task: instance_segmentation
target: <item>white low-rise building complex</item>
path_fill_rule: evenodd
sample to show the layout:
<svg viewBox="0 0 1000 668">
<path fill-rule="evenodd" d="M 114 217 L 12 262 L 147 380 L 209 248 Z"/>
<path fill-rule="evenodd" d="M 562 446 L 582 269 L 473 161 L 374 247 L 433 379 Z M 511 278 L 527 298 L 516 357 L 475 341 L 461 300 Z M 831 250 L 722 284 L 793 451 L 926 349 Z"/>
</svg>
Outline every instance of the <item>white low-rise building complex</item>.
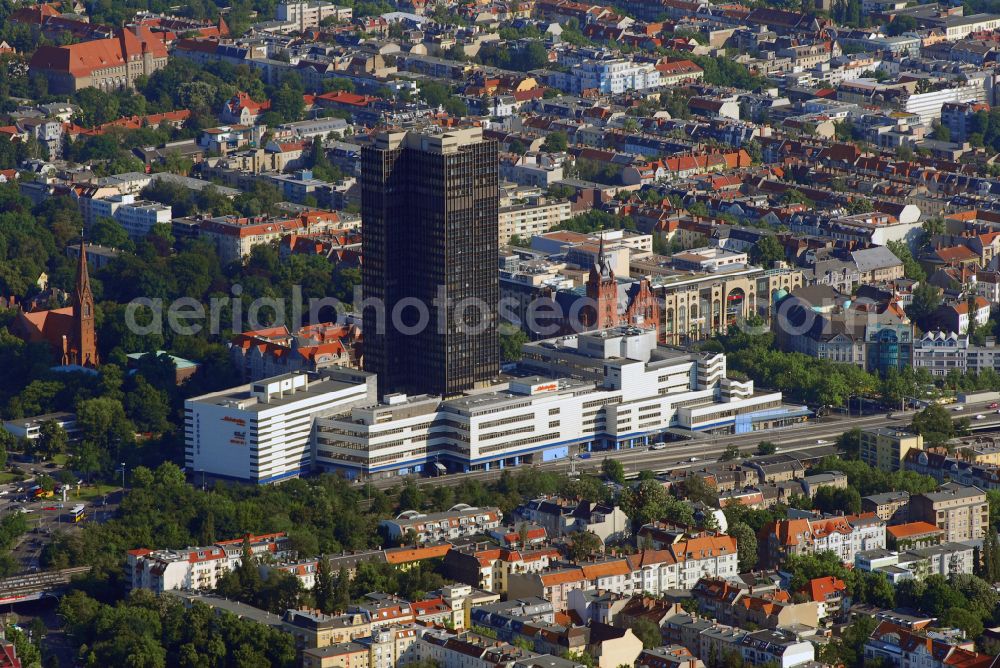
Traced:
<svg viewBox="0 0 1000 668">
<path fill-rule="evenodd" d="M 805 418 L 806 408 L 784 406 L 780 392 L 755 392 L 752 381 L 739 382 L 726 377 L 726 355 L 711 353 L 693 354 L 657 345 L 654 331 L 623 327 L 526 344 L 519 372 L 527 374 L 485 391 L 445 400 L 435 396 L 388 395 L 382 402 L 351 408 L 350 413 L 317 419 L 314 450 L 316 467 L 353 476 L 389 477 L 434 469 L 438 472 L 465 472 L 555 460 L 588 451 L 646 446 L 675 428 L 718 433 L 744 433 L 780 426 Z"/>
</svg>

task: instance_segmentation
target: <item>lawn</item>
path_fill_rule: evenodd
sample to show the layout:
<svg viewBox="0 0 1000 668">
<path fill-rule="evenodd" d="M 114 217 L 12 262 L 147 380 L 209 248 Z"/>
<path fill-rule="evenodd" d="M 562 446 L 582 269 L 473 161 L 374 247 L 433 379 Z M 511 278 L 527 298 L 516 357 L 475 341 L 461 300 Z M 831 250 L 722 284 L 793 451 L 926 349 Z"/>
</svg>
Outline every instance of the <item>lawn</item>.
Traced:
<svg viewBox="0 0 1000 668">
<path fill-rule="evenodd" d="M 88 502 L 100 502 L 104 496 L 120 489 L 119 486 L 104 484 L 97 484 L 93 485 L 82 486 L 78 493 L 74 486 L 68 494 L 67 500 L 76 500 Z"/>
</svg>

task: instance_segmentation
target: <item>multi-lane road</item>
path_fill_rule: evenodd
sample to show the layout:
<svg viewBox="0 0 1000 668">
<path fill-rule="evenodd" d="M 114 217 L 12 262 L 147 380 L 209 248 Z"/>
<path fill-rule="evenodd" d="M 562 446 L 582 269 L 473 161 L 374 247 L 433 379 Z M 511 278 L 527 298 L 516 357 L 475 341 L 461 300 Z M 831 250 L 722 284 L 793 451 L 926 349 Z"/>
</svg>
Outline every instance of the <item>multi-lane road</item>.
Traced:
<svg viewBox="0 0 1000 668">
<path fill-rule="evenodd" d="M 614 451 L 593 452 L 588 459 L 564 459 L 532 465 L 541 470 L 567 473 L 573 466 L 577 472 L 590 472 L 599 469 L 603 459 L 608 457 L 621 461 L 627 474 L 645 470 L 657 471 L 699 467 L 717 460 L 727 448 L 734 444 L 745 454 L 752 454 L 759 443 L 766 440 L 775 444 L 780 452 L 799 453 L 809 456 L 819 456 L 835 453 L 835 440 L 844 432 L 855 427 L 903 427 L 910 424 L 914 410 L 861 416 L 837 415 L 813 419 L 803 424 L 745 434 L 712 436 L 699 434 L 688 440 L 668 442 L 664 449 L 654 450 L 646 447 Z M 962 404 L 961 410 L 954 410 L 956 405 L 946 407 L 954 418 L 969 417 L 974 431 L 1000 429 L 1000 413 L 995 409 L 989 409 L 989 402 Z M 474 479 L 484 481 L 497 478 L 501 473 L 500 468 L 427 478 L 415 476 L 407 478 L 420 485 L 455 485 L 464 480 Z M 387 488 L 400 484 L 401 479 L 397 477 L 372 481 L 374 487 Z"/>
</svg>

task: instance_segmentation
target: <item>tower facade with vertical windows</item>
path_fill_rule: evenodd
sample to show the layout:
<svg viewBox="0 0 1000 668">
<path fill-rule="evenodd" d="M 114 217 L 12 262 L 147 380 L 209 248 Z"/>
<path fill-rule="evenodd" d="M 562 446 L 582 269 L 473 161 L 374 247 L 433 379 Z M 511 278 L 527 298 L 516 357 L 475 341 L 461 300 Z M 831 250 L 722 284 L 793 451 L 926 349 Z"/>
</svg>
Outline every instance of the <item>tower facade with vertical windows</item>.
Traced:
<svg viewBox="0 0 1000 668">
<path fill-rule="evenodd" d="M 481 127 L 439 132 L 389 132 L 378 135 L 362 152 L 363 281 L 364 368 L 378 375 L 379 393 L 406 392 L 451 396 L 486 384 L 499 373 L 499 348 L 496 325 L 499 296 L 498 255 L 498 156 L 496 142 L 483 140 Z"/>
</svg>

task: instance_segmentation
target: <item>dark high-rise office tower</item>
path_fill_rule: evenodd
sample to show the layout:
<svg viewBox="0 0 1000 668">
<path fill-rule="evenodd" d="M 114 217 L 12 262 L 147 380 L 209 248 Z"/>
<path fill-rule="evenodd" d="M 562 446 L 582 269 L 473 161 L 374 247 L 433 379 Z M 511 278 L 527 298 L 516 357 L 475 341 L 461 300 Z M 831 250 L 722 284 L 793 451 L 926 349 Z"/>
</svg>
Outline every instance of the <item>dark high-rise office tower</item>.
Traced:
<svg viewBox="0 0 1000 668">
<path fill-rule="evenodd" d="M 483 140 L 480 127 L 437 132 L 395 132 L 379 134 L 362 152 L 363 292 L 366 302 L 363 311 L 364 369 L 378 374 L 379 392 L 433 393 L 448 396 L 485 384 L 499 372 L 499 352 L 496 316 L 499 298 L 498 255 L 498 155 L 496 142 Z"/>
</svg>

